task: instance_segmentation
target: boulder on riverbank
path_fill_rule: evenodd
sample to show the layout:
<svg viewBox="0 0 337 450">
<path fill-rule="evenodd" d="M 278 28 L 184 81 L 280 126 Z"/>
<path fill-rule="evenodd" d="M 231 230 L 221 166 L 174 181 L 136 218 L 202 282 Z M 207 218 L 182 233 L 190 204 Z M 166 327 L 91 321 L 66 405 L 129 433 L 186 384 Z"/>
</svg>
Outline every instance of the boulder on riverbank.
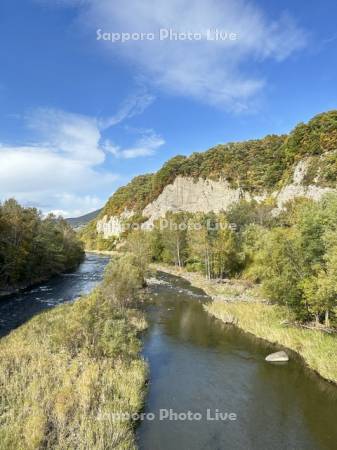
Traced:
<svg viewBox="0 0 337 450">
<path fill-rule="evenodd" d="M 271 362 L 285 362 L 289 361 L 289 358 L 286 352 L 284 351 L 279 351 L 268 355 L 265 359 L 266 361 Z"/>
</svg>

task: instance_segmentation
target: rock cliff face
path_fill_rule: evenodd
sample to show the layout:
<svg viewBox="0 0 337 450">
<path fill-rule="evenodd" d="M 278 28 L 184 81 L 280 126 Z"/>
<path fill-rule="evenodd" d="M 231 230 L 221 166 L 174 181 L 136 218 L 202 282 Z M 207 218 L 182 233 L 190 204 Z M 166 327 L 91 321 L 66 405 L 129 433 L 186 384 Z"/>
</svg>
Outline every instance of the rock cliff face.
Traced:
<svg viewBox="0 0 337 450">
<path fill-rule="evenodd" d="M 146 206 L 143 212 L 143 216 L 150 218 L 143 224 L 143 228 L 151 227 L 154 220 L 164 216 L 169 211 L 174 212 L 185 211 L 194 213 L 197 212 L 208 212 L 212 211 L 216 213 L 227 210 L 232 205 L 243 199 L 248 201 L 255 200 L 259 202 L 265 200 L 268 196 L 276 199 L 277 209 L 276 207 L 275 214 L 282 209 L 288 201 L 298 197 L 306 197 L 316 201 L 320 199 L 326 193 L 336 191 L 333 189 L 320 187 L 316 185 L 304 185 L 303 180 L 307 170 L 307 162 L 304 160 L 297 164 L 294 171 L 292 182 L 280 190 L 268 195 L 267 191 L 261 195 L 252 195 L 240 188 L 234 189 L 230 187 L 229 183 L 225 180 L 216 181 L 200 179 L 196 181 L 190 178 L 179 177 L 171 184 L 167 186 L 155 201 Z"/>
<path fill-rule="evenodd" d="M 93 222 L 86 231 L 89 239 L 93 229 L 92 225 L 97 225 L 97 231 L 107 237 L 120 234 L 124 224 L 129 225 L 142 223 L 143 229 L 149 229 L 155 220 L 164 216 L 168 212 L 186 211 L 192 213 L 213 211 L 216 213 L 227 210 L 242 199 L 261 201 L 266 199 L 274 200 L 275 207 L 273 214 L 277 215 L 287 202 L 297 197 L 306 197 L 317 201 L 328 192 L 337 192 L 337 109 L 316 115 L 306 123 L 299 123 L 290 133 L 282 135 L 268 135 L 260 139 L 220 144 L 203 152 L 195 152 L 188 156 L 178 155 L 166 161 L 157 172 L 138 176 L 134 178 L 126 185 L 118 189 L 108 200 L 97 221 Z"/>
<path fill-rule="evenodd" d="M 236 203 L 241 199 L 252 200 L 253 198 L 259 201 L 265 198 L 267 194 L 260 196 L 252 196 L 247 192 L 240 188 L 234 189 L 230 187 L 229 183 L 225 180 L 214 181 L 201 179 L 197 180 L 190 178 L 177 177 L 173 183 L 165 187 L 163 191 L 155 201 L 146 206 L 143 212 L 143 216 L 150 218 L 143 224 L 143 228 L 150 227 L 157 218 L 164 217 L 167 212 L 175 212 L 184 211 L 193 213 L 200 212 L 208 212 L 213 211 L 217 213 L 221 211 L 226 211 L 231 205 Z"/>
<path fill-rule="evenodd" d="M 262 201 L 268 197 L 275 198 L 277 206 L 275 210 L 275 215 L 283 208 L 286 202 L 297 197 L 306 197 L 314 200 L 318 200 L 325 194 L 329 192 L 336 192 L 336 189 L 320 187 L 316 185 L 304 185 L 303 180 L 307 170 L 307 162 L 303 160 L 295 166 L 292 182 L 281 189 L 268 194 L 267 192 L 260 195 L 252 195 L 241 188 L 233 189 L 226 180 L 215 181 L 202 179 L 196 180 L 191 178 L 177 177 L 172 184 L 167 185 L 157 199 L 146 206 L 142 213 L 143 217 L 148 219 L 142 225 L 142 229 L 150 229 L 155 220 L 165 216 L 166 212 L 175 212 L 184 211 L 193 213 L 200 212 L 208 212 L 213 211 L 217 213 L 221 211 L 226 211 L 232 205 L 243 199 L 250 201 L 253 200 Z M 132 218 L 133 212 L 127 210 L 119 216 L 105 217 L 97 222 L 97 231 L 107 238 L 113 236 L 118 236 L 123 230 L 125 220 Z"/>
<path fill-rule="evenodd" d="M 296 166 L 294 170 L 293 178 L 292 183 L 287 185 L 279 191 L 272 194 L 273 197 L 276 198 L 277 204 L 278 209 L 282 209 L 287 201 L 292 200 L 298 197 L 305 197 L 316 201 L 320 200 L 322 196 L 330 192 L 336 192 L 336 189 L 321 187 L 317 185 L 304 185 L 303 182 L 305 176 L 308 168 L 308 162 L 305 160 L 301 160 Z"/>
<path fill-rule="evenodd" d="M 117 216 L 113 216 L 109 217 L 106 214 L 102 219 L 98 220 L 96 225 L 97 233 L 102 234 L 103 234 L 104 238 L 108 238 L 112 236 L 118 236 L 122 231 L 122 223 L 121 219 Z"/>
<path fill-rule="evenodd" d="M 126 210 L 119 216 L 111 216 L 109 217 L 106 215 L 101 219 L 97 221 L 96 227 L 97 233 L 102 234 L 104 238 L 108 238 L 114 236 L 119 236 L 124 230 L 125 226 L 125 222 L 134 215 L 133 211 Z"/>
</svg>

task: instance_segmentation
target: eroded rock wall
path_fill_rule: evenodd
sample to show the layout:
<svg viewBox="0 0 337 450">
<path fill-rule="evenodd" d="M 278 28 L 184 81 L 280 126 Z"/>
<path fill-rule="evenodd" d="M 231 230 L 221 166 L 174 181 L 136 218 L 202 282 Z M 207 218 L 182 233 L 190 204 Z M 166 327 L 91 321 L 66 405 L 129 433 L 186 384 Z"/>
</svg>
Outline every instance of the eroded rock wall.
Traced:
<svg viewBox="0 0 337 450">
<path fill-rule="evenodd" d="M 146 206 L 141 214 L 149 220 L 143 222 L 142 229 L 149 229 L 155 220 L 165 216 L 166 212 L 177 212 L 184 211 L 193 213 L 200 212 L 206 213 L 212 211 L 216 213 L 227 210 L 232 205 L 240 201 L 241 199 L 261 201 L 269 197 L 273 197 L 276 201 L 277 207 L 274 212 L 276 214 L 281 210 L 288 201 L 298 197 L 306 197 L 317 201 L 325 194 L 329 192 L 336 192 L 336 189 L 326 188 L 315 185 L 305 186 L 303 182 L 307 169 L 307 162 L 303 160 L 296 165 L 294 171 L 292 181 L 281 189 L 270 194 L 266 192 L 261 195 L 252 195 L 241 188 L 234 188 L 225 180 L 214 181 L 202 179 L 194 180 L 193 178 L 177 177 L 173 183 L 166 186 L 158 198 Z M 122 233 L 124 219 L 132 217 L 133 211 L 126 211 L 119 216 L 105 217 L 97 222 L 97 231 L 103 233 L 105 238 Z"/>
<path fill-rule="evenodd" d="M 236 203 L 241 199 L 251 200 L 253 198 L 260 200 L 266 196 L 253 197 L 247 192 L 240 188 L 232 188 L 226 180 L 221 180 L 217 181 L 201 179 L 197 180 L 190 178 L 177 177 L 173 183 L 165 187 L 163 191 L 155 201 L 146 206 L 143 212 L 143 216 L 150 218 L 145 222 L 143 227 L 146 228 L 152 224 L 154 220 L 164 216 L 168 211 L 175 212 L 184 211 L 193 213 L 200 212 L 208 212 L 213 211 L 217 213 L 221 211 L 226 211 L 231 205 Z"/>
</svg>

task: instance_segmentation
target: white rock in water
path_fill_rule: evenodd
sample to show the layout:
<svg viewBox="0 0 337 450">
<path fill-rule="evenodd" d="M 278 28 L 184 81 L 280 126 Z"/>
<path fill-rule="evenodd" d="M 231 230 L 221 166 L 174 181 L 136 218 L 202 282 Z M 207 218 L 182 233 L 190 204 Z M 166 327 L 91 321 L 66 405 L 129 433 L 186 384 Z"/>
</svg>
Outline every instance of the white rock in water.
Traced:
<svg viewBox="0 0 337 450">
<path fill-rule="evenodd" d="M 265 359 L 266 361 L 271 362 L 284 362 L 289 361 L 289 358 L 286 352 L 284 351 L 279 351 L 268 355 Z"/>
</svg>

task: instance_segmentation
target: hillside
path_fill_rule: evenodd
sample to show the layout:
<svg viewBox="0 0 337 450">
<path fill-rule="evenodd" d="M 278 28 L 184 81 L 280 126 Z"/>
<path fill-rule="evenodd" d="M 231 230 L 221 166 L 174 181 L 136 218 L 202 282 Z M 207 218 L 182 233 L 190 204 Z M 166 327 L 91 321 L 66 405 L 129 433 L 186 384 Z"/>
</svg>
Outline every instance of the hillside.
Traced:
<svg viewBox="0 0 337 450">
<path fill-rule="evenodd" d="M 88 228 L 92 233 L 95 228 L 106 237 L 118 234 L 120 227 L 119 220 L 129 220 L 132 216 L 134 221 L 151 223 L 169 211 L 179 211 L 202 212 L 226 210 L 230 205 L 242 199 L 260 201 L 271 198 L 277 207 L 281 207 L 290 199 L 301 196 L 318 199 L 325 193 L 336 188 L 337 174 L 337 109 L 316 116 L 307 123 L 299 123 L 289 135 L 269 135 L 261 139 L 219 145 L 204 152 L 194 153 L 188 157 L 179 155 L 171 159 L 156 173 L 136 177 L 127 185 L 118 189 Z"/>
<path fill-rule="evenodd" d="M 79 217 L 75 218 L 67 218 L 66 221 L 75 229 L 79 229 L 86 225 L 91 221 L 95 219 L 99 215 L 102 210 L 100 209 L 95 211 L 94 211 Z"/>
</svg>

